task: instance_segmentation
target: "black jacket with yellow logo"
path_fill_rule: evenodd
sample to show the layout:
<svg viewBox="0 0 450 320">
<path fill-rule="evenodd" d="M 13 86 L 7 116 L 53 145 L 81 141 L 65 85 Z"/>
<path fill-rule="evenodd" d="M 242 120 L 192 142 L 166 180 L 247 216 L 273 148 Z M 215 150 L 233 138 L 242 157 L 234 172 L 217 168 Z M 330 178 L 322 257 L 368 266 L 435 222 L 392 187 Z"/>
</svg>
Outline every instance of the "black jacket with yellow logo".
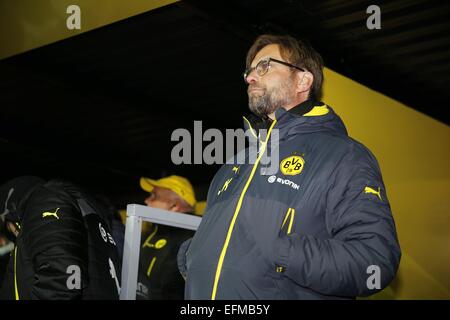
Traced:
<svg viewBox="0 0 450 320">
<path fill-rule="evenodd" d="M 177 267 L 177 254 L 179 247 L 184 241 L 193 236 L 194 232 L 189 230 L 161 225 L 153 224 L 148 232 L 144 233 L 142 237 L 143 242 L 140 251 L 137 293 L 136 298 L 139 300 L 143 299 L 156 300 L 184 300 L 184 288 L 185 282 Z"/>
<path fill-rule="evenodd" d="M 193 239 L 182 246 L 179 253 L 179 269 L 186 277 L 186 299 L 345 299 L 372 294 L 387 286 L 395 276 L 401 255 L 394 222 L 378 164 L 375 158 L 366 147 L 349 137 L 342 122 L 328 105 L 318 104 L 301 114 L 279 108 L 265 138 L 259 137 L 257 158 L 238 165 L 238 153 L 233 164 L 224 164 L 214 178 L 209 189 L 206 209 L 200 225 Z M 246 121 L 256 139 L 257 134 L 250 122 Z M 296 108 L 309 107 L 308 102 Z M 275 165 L 274 172 L 268 164 Z"/>
<path fill-rule="evenodd" d="M 118 299 L 120 287 L 120 266 L 115 242 L 97 204 L 78 188 L 66 182 L 53 180 L 34 186 L 32 191 L 19 199 L 15 198 L 14 184 L 9 190 L 12 196 L 6 200 L 7 211 L 14 211 L 20 231 L 16 241 L 16 246 L 10 258 L 8 269 L 0 291 L 2 299 L 104 299 Z"/>
</svg>

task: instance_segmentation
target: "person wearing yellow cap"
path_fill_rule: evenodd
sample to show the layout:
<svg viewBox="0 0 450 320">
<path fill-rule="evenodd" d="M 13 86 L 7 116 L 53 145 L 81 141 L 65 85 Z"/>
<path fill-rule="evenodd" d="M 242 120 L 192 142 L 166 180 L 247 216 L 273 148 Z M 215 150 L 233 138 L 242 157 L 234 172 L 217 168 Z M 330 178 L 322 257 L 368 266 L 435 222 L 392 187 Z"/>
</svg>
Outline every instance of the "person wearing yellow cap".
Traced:
<svg viewBox="0 0 450 320">
<path fill-rule="evenodd" d="M 161 225 L 153 224 L 143 230 L 142 239 L 143 240 L 140 253 L 137 294 L 137 299 L 163 300 L 180 299 L 184 299 L 184 280 L 178 270 L 177 263 L 177 254 L 179 246 L 186 240 L 193 236 L 193 231 Z M 194 190 L 188 179 L 180 176 L 173 175 L 156 180 L 144 177 L 140 178 L 140 184 L 141 188 L 150 194 L 144 199 L 145 204 L 150 207 L 181 213 L 194 214 L 197 201 L 196 200 Z"/>
<path fill-rule="evenodd" d="M 150 179 L 144 177 L 140 179 L 140 184 L 142 189 L 151 193 L 145 200 L 147 206 L 178 212 L 193 213 L 196 202 L 194 191 L 190 182 L 185 178 L 173 175 L 157 180 Z"/>
</svg>

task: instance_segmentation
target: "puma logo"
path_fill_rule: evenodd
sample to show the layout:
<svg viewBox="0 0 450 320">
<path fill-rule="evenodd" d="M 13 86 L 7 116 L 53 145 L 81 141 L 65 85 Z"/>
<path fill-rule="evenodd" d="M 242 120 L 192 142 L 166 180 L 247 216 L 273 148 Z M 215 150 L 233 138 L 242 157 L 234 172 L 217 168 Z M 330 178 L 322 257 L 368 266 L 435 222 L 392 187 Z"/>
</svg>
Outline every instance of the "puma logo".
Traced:
<svg viewBox="0 0 450 320">
<path fill-rule="evenodd" d="M 60 208 L 57 208 L 55 212 L 46 212 L 42 213 L 42 216 L 43 218 L 51 216 L 56 217 L 54 218 L 59 219 L 59 215 L 58 217 L 57 213 Z"/>
<path fill-rule="evenodd" d="M 381 196 L 381 192 L 380 187 L 378 187 L 378 191 L 377 191 L 370 187 L 366 186 L 364 190 L 364 191 L 367 195 L 368 193 L 377 195 L 380 199 L 381 200 L 382 200 Z"/>
</svg>

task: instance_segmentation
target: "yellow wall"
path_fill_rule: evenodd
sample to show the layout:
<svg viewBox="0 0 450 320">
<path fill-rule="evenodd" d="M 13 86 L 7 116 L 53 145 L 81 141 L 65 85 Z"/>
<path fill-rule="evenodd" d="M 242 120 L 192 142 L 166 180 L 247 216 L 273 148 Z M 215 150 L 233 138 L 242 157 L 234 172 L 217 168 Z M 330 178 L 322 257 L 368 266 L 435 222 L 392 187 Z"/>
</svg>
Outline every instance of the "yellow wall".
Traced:
<svg viewBox="0 0 450 320">
<path fill-rule="evenodd" d="M 0 59 L 4 58 L 63 39 L 118 21 L 177 1 L 173 0 L 0 0 Z M 81 7 L 81 30 L 68 30 L 65 22 L 69 16 L 66 12 L 67 7 L 72 4 Z"/>
<path fill-rule="evenodd" d="M 403 254 L 398 275 L 390 287 L 373 298 L 420 299 L 450 299 L 450 138 L 450 127 L 385 96 L 327 69 L 325 73 L 324 96 L 323 101 L 331 105 L 342 118 L 347 127 L 350 136 L 366 145 L 376 156 L 380 165 L 397 228 Z M 412 95 L 421 88 L 411 88 Z"/>
</svg>

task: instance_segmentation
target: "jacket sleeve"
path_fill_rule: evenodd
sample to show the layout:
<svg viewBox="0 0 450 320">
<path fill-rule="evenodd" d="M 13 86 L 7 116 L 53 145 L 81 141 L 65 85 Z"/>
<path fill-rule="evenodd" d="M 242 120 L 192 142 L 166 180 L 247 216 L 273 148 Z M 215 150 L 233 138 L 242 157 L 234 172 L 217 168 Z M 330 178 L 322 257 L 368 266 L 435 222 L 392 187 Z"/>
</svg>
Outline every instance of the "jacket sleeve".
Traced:
<svg viewBox="0 0 450 320">
<path fill-rule="evenodd" d="M 394 222 L 377 162 L 371 153 L 362 146 L 355 146 L 337 166 L 336 173 L 331 181 L 331 186 L 326 197 L 326 223 L 331 239 L 322 239 L 306 234 L 297 234 L 283 235 L 279 240 L 278 244 L 279 254 L 277 264 L 285 268 L 284 275 L 299 285 L 307 287 L 322 294 L 347 297 L 366 296 L 376 293 L 388 285 L 394 278 L 398 268 L 401 255 Z M 377 276 L 379 280 L 377 285 Z"/>
<path fill-rule="evenodd" d="M 177 256 L 177 263 L 179 271 L 184 279 L 186 280 L 187 272 L 186 257 L 187 251 L 192 240 L 192 238 L 189 238 L 180 245 Z"/>
<path fill-rule="evenodd" d="M 226 170 L 227 166 L 231 170 L 230 166 L 224 165 L 214 177 L 210 184 L 207 195 L 207 201 L 206 205 L 199 228 L 200 228 L 203 222 L 207 219 L 208 215 L 208 208 L 211 207 L 217 196 L 216 194 L 218 190 L 217 191 L 218 185 L 218 177 L 221 177 L 220 173 L 222 170 Z M 189 238 L 180 245 L 177 256 L 177 260 L 178 268 L 181 274 L 186 281 L 187 273 L 186 256 L 190 245 L 193 238 Z"/>
<path fill-rule="evenodd" d="M 68 195 L 61 190 L 44 188 L 44 191 L 34 195 L 29 204 L 22 223 L 24 246 L 29 253 L 35 274 L 31 295 L 31 299 L 56 299 L 60 300 L 81 298 L 82 289 L 87 285 L 87 252 L 88 248 L 86 231 L 81 214 Z"/>
</svg>

